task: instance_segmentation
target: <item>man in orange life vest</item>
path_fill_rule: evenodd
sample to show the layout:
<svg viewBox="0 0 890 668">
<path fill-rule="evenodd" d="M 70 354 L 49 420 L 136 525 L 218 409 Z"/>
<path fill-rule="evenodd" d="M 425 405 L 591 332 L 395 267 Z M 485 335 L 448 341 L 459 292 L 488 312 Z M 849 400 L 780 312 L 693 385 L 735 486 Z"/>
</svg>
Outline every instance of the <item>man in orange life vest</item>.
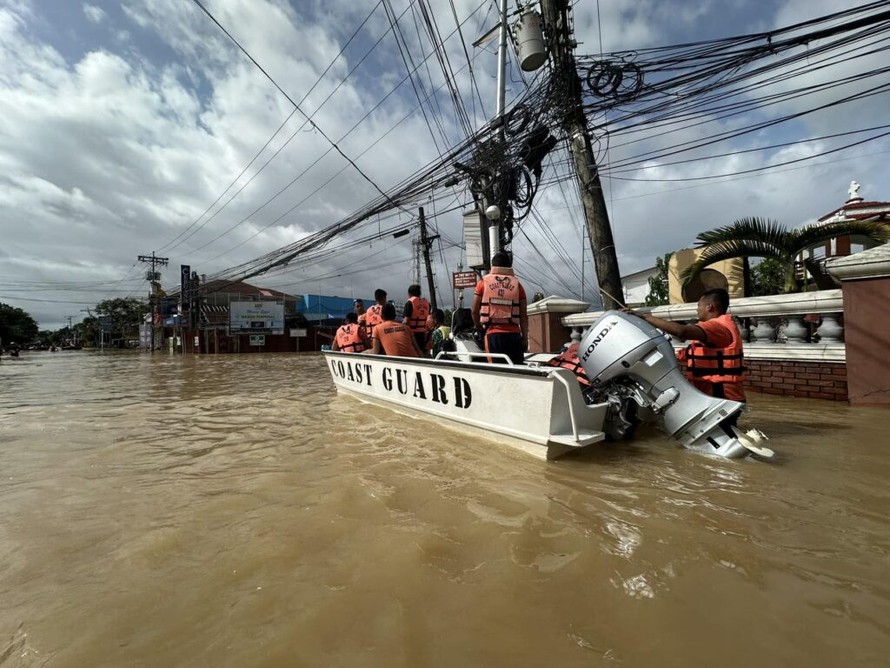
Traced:
<svg viewBox="0 0 890 668">
<path fill-rule="evenodd" d="M 372 333 L 371 348 L 365 352 L 369 354 L 383 354 L 391 356 L 412 357 L 423 357 L 422 351 L 418 346 L 416 340 L 408 326 L 395 320 L 395 307 L 392 303 L 383 304 L 382 311 L 383 322 L 375 326 Z"/>
<path fill-rule="evenodd" d="M 364 326 L 367 338 L 371 339 L 373 328 L 383 321 L 382 314 L 382 309 L 386 302 L 387 294 L 385 290 L 378 288 L 375 292 L 375 304 L 369 307 L 359 318 L 359 323 Z"/>
<path fill-rule="evenodd" d="M 411 330 L 421 351 L 426 349 L 427 340 L 429 331 L 427 327 L 427 319 L 430 314 L 430 302 L 421 296 L 421 287 L 417 284 L 413 284 L 408 287 L 408 301 L 405 303 L 403 311 L 403 321 Z"/>
<path fill-rule="evenodd" d="M 705 292 L 699 300 L 697 314 L 700 321 L 695 325 L 677 323 L 627 309 L 623 312 L 640 317 L 653 326 L 678 339 L 692 341 L 680 355 L 680 361 L 685 363 L 690 380 L 695 387 L 708 395 L 745 403 L 746 397 L 742 382 L 744 370 L 742 339 L 737 326 L 727 311 L 729 306 L 729 296 L 725 289 L 717 288 Z"/>
<path fill-rule="evenodd" d="M 476 284 L 472 309 L 473 320 L 477 329 L 485 328 L 485 348 L 488 353 L 505 353 L 514 364 L 524 364 L 524 353 L 528 346 L 527 297 L 524 289 L 513 273 L 511 256 L 504 252 L 498 252 L 491 259 L 491 272 Z M 495 362 L 503 361 L 497 358 L 491 359 Z"/>
<path fill-rule="evenodd" d="M 343 325 L 338 329 L 333 339 L 330 350 L 337 351 L 360 353 L 366 349 L 368 344 L 367 339 L 364 333 L 364 328 L 358 324 L 358 317 L 354 311 L 346 314 L 345 321 Z"/>
</svg>

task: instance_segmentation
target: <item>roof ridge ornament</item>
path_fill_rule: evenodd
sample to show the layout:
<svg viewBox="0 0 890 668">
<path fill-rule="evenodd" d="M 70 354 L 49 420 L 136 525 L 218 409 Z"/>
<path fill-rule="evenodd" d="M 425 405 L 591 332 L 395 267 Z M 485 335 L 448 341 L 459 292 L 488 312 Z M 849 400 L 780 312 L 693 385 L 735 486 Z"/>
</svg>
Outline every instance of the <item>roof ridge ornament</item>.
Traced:
<svg viewBox="0 0 890 668">
<path fill-rule="evenodd" d="M 853 180 L 850 184 L 850 186 L 848 190 L 849 198 L 846 202 L 857 201 L 861 201 L 864 199 L 859 195 L 860 185 L 857 181 Z"/>
</svg>

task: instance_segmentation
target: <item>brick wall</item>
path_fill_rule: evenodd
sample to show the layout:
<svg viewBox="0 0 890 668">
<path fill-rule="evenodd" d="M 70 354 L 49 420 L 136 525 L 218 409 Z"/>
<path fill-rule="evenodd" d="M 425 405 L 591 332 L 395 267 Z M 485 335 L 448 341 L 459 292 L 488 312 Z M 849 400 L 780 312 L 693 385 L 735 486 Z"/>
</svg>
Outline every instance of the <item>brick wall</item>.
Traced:
<svg viewBox="0 0 890 668">
<path fill-rule="evenodd" d="M 748 369 L 746 380 L 746 388 L 768 394 L 842 401 L 847 401 L 848 397 L 846 364 L 839 363 L 803 361 L 799 362 L 772 360 L 756 360 L 746 359 L 745 363 Z"/>
</svg>

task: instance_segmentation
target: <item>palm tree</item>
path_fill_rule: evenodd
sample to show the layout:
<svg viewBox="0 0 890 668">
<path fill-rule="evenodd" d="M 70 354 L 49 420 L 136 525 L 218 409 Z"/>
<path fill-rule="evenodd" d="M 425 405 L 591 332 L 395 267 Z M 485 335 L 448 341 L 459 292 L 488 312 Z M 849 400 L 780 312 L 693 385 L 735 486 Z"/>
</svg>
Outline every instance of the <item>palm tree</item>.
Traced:
<svg viewBox="0 0 890 668">
<path fill-rule="evenodd" d="M 729 225 L 699 234 L 697 238 L 697 247 L 703 249 L 698 259 L 683 272 L 682 277 L 686 283 L 708 266 L 716 262 L 739 257 L 754 257 L 773 258 L 781 263 L 784 270 L 785 292 L 796 292 L 801 288 L 795 276 L 794 262 L 796 257 L 811 247 L 838 237 L 850 235 L 864 237 L 879 243 L 890 241 L 890 224 L 872 219 L 861 221 L 845 221 L 811 224 L 797 229 L 787 230 L 776 221 L 747 216 L 735 221 Z"/>
</svg>

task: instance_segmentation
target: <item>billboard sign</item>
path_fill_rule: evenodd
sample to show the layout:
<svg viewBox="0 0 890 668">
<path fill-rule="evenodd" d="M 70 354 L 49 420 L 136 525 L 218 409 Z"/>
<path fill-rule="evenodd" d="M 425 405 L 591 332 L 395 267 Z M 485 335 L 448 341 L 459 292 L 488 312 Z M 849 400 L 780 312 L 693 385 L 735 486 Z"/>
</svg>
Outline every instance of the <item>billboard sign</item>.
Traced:
<svg viewBox="0 0 890 668">
<path fill-rule="evenodd" d="M 475 269 L 488 269 L 489 242 L 486 222 L 479 210 L 472 210 L 463 213 L 463 229 L 464 243 L 467 260 L 467 265 Z"/>
<path fill-rule="evenodd" d="M 472 271 L 467 272 L 453 272 L 453 289 L 475 288 L 478 281 L 476 273 Z"/>
<path fill-rule="evenodd" d="M 234 335 L 251 333 L 280 335 L 284 333 L 284 302 L 252 301 L 250 302 L 231 302 L 229 306 L 230 320 L 229 326 L 230 334 Z"/>
</svg>

